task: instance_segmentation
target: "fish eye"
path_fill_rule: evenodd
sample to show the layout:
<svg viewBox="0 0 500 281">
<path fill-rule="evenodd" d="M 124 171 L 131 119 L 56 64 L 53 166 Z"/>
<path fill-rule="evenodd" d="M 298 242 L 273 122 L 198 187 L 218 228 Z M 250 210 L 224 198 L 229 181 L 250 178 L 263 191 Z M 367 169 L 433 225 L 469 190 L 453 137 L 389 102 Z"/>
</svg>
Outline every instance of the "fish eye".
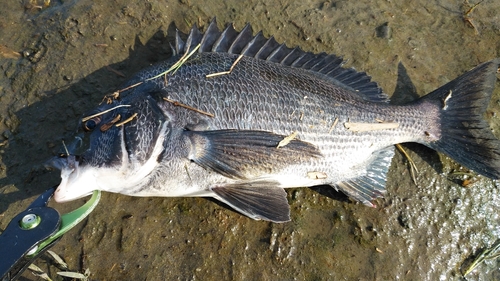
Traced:
<svg viewBox="0 0 500 281">
<path fill-rule="evenodd" d="M 94 117 L 82 123 L 82 126 L 84 130 L 88 132 L 88 131 L 92 131 L 100 122 L 101 121 L 100 117 Z"/>
</svg>

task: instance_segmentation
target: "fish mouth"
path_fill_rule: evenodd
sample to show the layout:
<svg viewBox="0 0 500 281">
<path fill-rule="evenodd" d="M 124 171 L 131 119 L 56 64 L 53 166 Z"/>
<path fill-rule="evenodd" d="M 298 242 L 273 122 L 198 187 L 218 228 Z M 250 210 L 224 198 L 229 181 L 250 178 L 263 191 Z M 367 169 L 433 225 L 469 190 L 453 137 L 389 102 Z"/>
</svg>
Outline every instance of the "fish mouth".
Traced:
<svg viewBox="0 0 500 281">
<path fill-rule="evenodd" d="M 123 126 L 110 128 L 106 133 L 112 132 L 112 135 L 106 137 L 105 142 L 112 138 L 111 148 L 104 153 L 99 148 L 103 142 L 100 137 L 90 138 L 90 147 L 83 151 L 81 156 L 75 155 L 76 150 L 80 144 L 81 139 L 78 139 L 66 147 L 66 153 L 62 154 L 47 161 L 45 165 L 61 170 L 61 181 L 53 196 L 54 200 L 59 203 L 71 201 L 90 195 L 95 190 L 103 190 L 108 191 L 115 186 L 116 182 L 113 178 L 117 172 L 119 176 L 123 176 L 124 171 L 120 170 L 128 167 L 129 160 L 124 135 Z M 120 154 L 120 158 L 114 157 Z"/>
<path fill-rule="evenodd" d="M 53 197 L 56 202 L 60 203 L 72 201 L 92 194 L 93 190 L 97 189 L 95 179 L 91 173 L 87 169 L 80 167 L 78 157 L 74 155 L 64 155 L 55 157 L 46 162 L 46 166 L 49 166 L 61 170 L 61 182 L 55 192 Z"/>
</svg>

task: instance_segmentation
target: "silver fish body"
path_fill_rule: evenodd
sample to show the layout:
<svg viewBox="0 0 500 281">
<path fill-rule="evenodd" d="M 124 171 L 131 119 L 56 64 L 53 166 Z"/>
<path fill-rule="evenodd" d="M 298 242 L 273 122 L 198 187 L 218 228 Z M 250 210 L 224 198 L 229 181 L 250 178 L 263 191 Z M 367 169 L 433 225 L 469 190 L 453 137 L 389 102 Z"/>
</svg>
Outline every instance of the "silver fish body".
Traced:
<svg viewBox="0 0 500 281">
<path fill-rule="evenodd" d="M 117 97 L 109 97 L 110 103 L 99 106 L 82 121 L 83 127 L 90 131 L 90 147 L 75 162 L 62 159 L 62 181 L 55 194 L 56 201 L 69 201 L 86 195 L 95 189 L 135 196 L 207 196 L 216 198 L 249 217 L 279 222 L 289 221 L 289 209 L 284 188 L 331 185 L 358 201 L 370 206 L 372 200 L 384 194 L 387 171 L 394 153 L 393 145 L 405 142 L 418 142 L 445 153 L 464 165 L 488 177 L 500 178 L 500 143 L 492 134 L 482 117 L 494 86 L 499 59 L 484 63 L 417 101 L 404 105 L 390 105 L 387 97 L 366 74 L 340 67 L 343 61 L 332 55 L 306 53 L 298 49 L 290 49 L 258 34 L 253 36 L 249 25 L 238 33 L 230 26 L 221 33 L 213 21 L 203 35 L 195 26 L 185 42 L 178 37 L 176 43 L 178 56 L 140 72 L 123 86 L 124 91 Z M 182 59 L 182 65 L 174 70 L 171 66 Z"/>
</svg>

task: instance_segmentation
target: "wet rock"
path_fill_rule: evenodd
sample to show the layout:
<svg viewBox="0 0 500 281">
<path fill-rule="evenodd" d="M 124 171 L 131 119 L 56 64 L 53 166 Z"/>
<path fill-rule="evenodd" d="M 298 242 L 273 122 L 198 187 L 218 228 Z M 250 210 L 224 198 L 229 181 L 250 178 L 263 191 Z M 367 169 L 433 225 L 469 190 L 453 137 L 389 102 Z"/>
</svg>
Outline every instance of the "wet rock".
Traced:
<svg viewBox="0 0 500 281">
<path fill-rule="evenodd" d="M 392 30 L 390 26 L 389 27 L 389 22 L 385 22 L 385 23 L 381 25 L 376 28 L 376 34 L 378 38 L 389 39 L 391 39 L 392 34 Z"/>
</svg>

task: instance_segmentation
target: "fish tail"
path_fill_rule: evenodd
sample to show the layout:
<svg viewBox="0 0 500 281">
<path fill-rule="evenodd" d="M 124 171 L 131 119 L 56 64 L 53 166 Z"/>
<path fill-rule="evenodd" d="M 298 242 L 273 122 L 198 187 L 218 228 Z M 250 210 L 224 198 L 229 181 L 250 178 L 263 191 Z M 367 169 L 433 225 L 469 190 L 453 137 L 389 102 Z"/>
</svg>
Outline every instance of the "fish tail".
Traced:
<svg viewBox="0 0 500 281">
<path fill-rule="evenodd" d="M 440 135 L 436 140 L 428 142 L 428 146 L 440 152 L 447 154 L 459 163 L 472 170 L 487 177 L 495 179 L 500 178 L 500 142 L 493 134 L 488 123 L 484 118 L 484 115 L 489 103 L 497 80 L 496 75 L 500 62 L 498 58 L 480 65 L 422 98 L 419 102 L 435 105 L 439 108 L 439 129 Z"/>
</svg>

